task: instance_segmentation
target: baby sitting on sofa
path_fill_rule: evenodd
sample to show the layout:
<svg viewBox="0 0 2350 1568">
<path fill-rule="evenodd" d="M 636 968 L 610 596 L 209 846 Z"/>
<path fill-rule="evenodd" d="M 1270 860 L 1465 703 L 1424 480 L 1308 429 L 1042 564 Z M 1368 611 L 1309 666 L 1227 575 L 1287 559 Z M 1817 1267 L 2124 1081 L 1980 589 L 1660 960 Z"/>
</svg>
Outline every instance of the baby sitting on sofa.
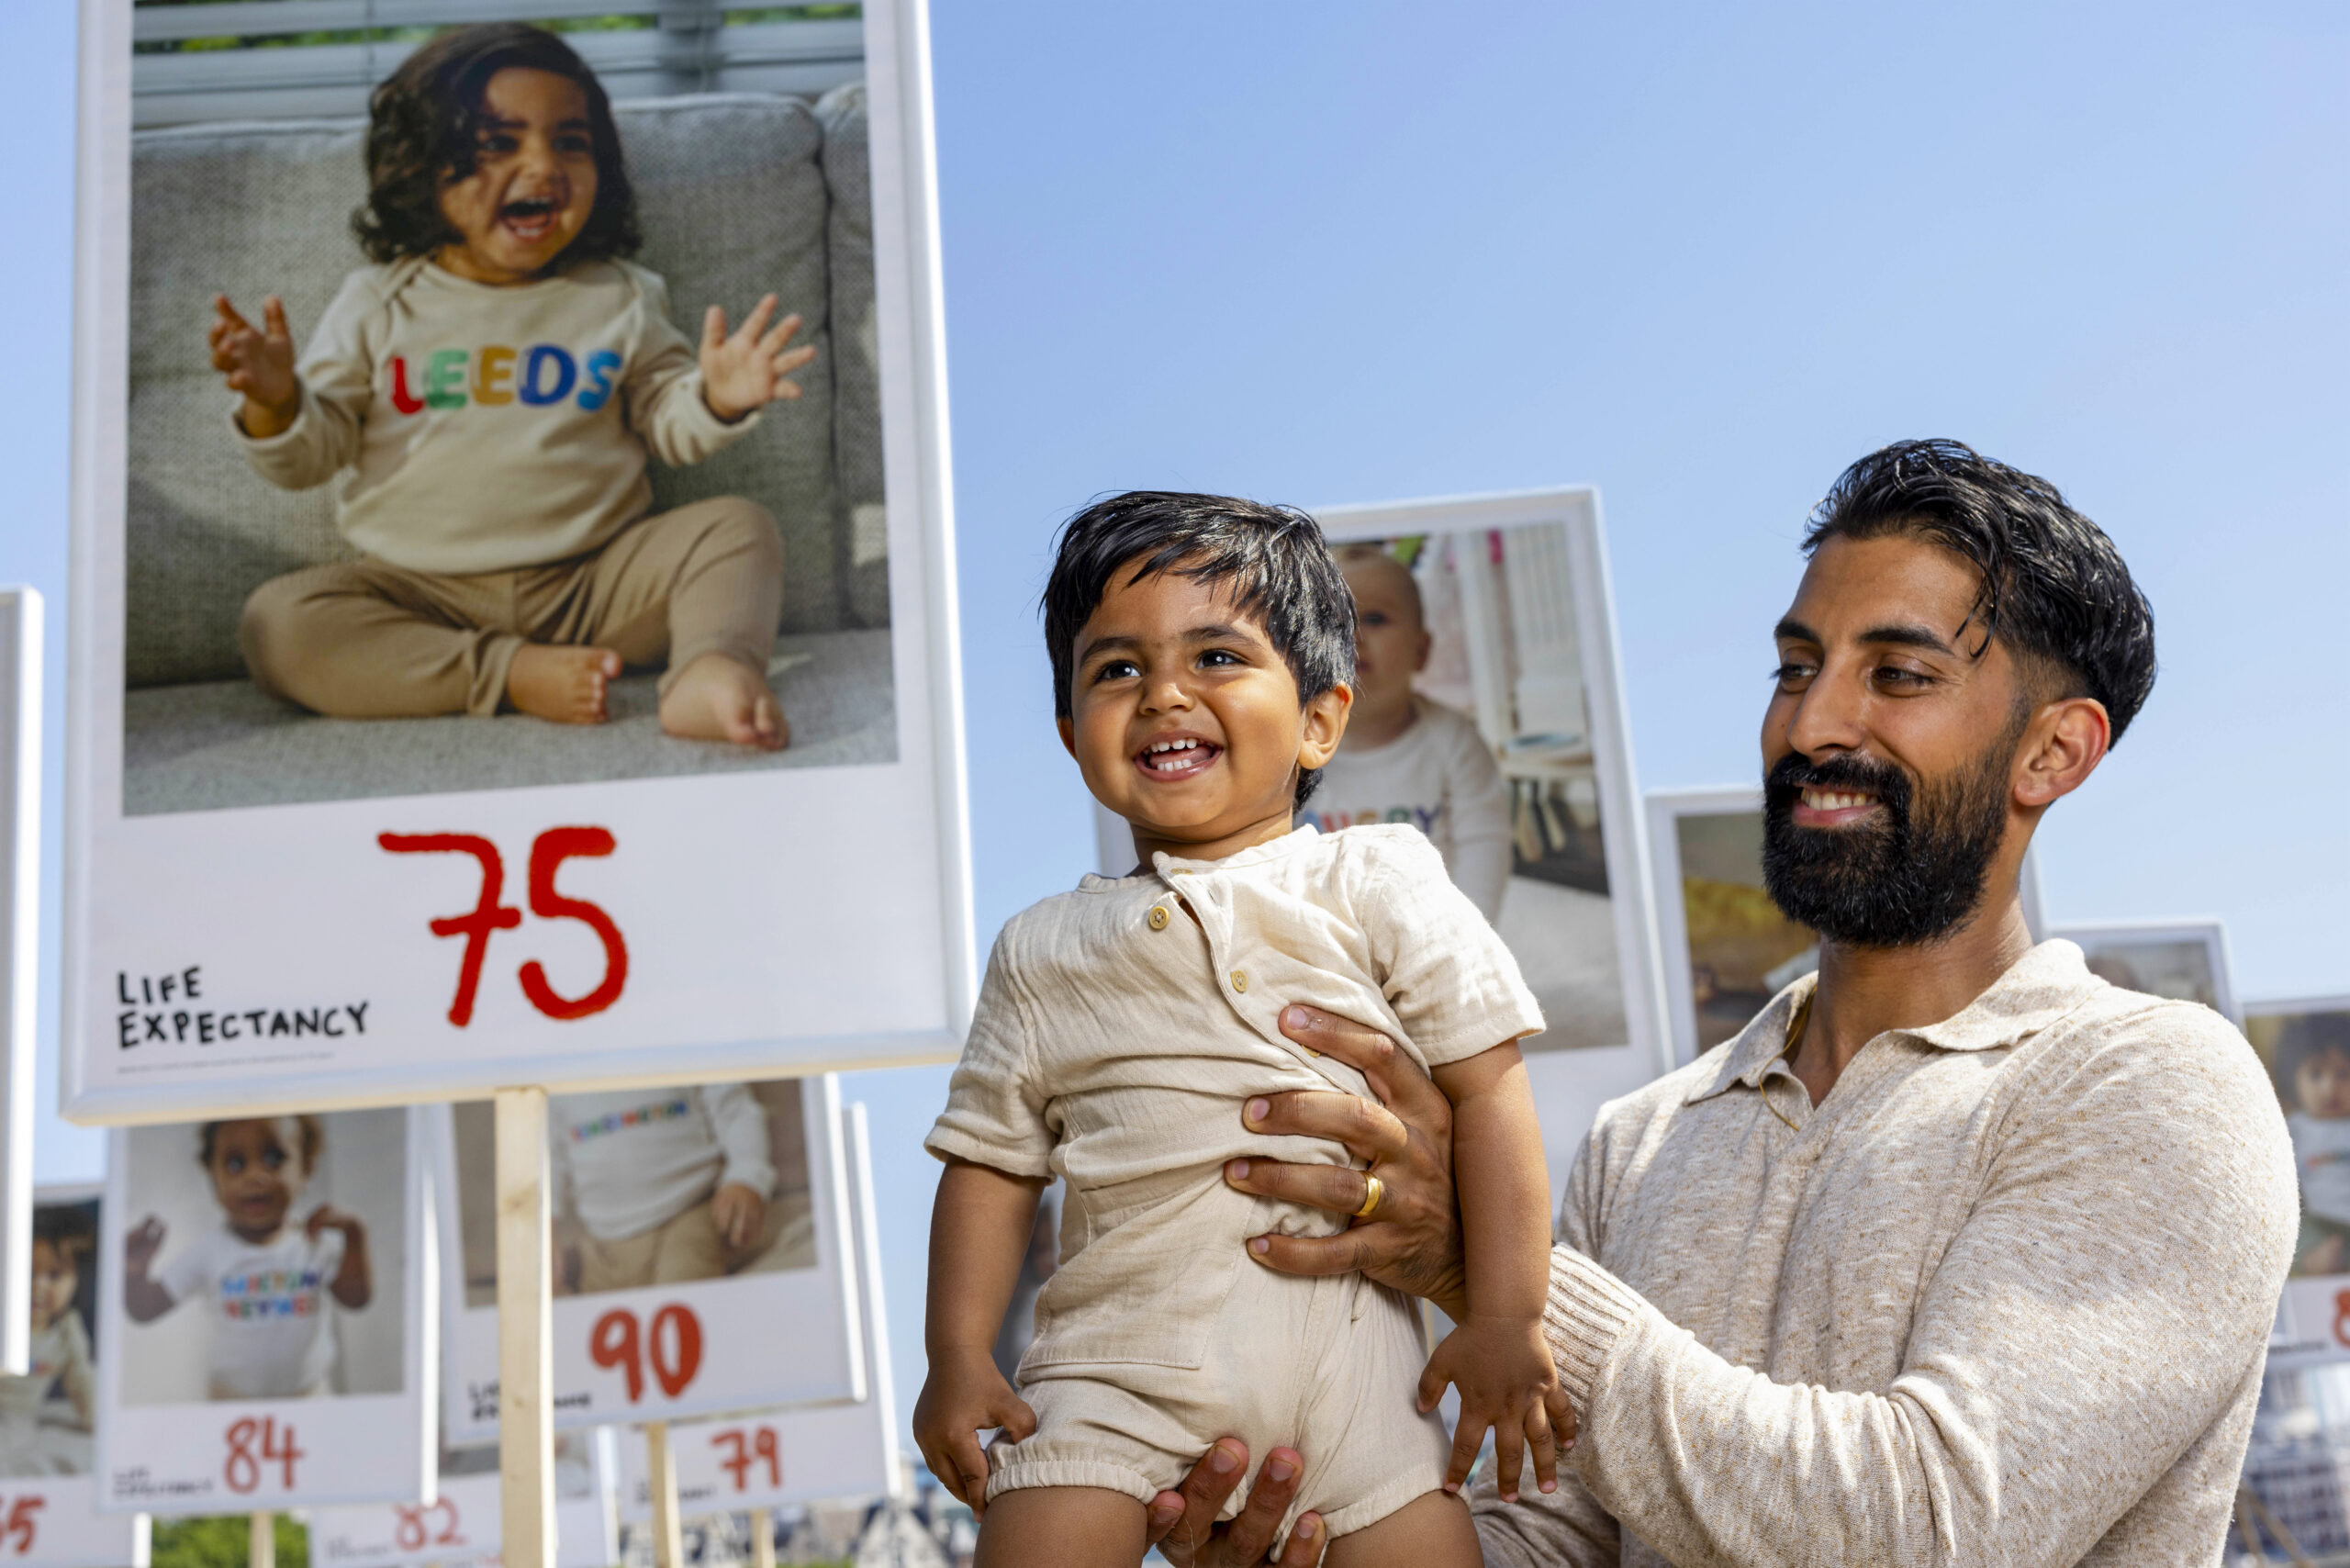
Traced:
<svg viewBox="0 0 2350 1568">
<path fill-rule="evenodd" d="M 372 265 L 350 274 L 298 364 L 282 303 L 272 296 L 256 328 L 222 296 L 209 340 L 213 364 L 239 395 L 233 434 L 259 475 L 285 488 L 308 488 L 350 469 L 337 520 L 362 559 L 302 569 L 263 585 L 246 604 L 239 641 L 256 684 L 322 713 L 358 718 L 518 710 L 558 722 L 600 722 L 609 683 L 627 666 L 665 662 L 659 719 L 668 734 L 779 750 L 789 732 L 766 674 L 781 608 L 783 553 L 773 518 L 748 498 L 718 497 L 652 517 L 647 452 L 675 465 L 702 461 L 746 433 L 766 403 L 800 396 L 789 374 L 813 359 L 770 294 L 730 336 L 722 308 L 707 311 L 698 351 L 669 321 L 661 278 L 623 260 L 639 245 L 633 201 L 610 102 L 592 71 L 555 35 L 519 23 L 444 31 L 410 57 L 373 95 L 367 147 L 370 196 L 353 221 Z"/>
</svg>

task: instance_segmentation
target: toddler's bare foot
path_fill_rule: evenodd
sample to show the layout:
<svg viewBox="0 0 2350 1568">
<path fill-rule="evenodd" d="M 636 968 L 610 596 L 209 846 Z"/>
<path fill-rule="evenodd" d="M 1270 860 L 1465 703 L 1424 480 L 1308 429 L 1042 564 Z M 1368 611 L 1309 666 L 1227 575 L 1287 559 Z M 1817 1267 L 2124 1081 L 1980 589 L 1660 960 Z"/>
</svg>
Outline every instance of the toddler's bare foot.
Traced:
<svg viewBox="0 0 2350 1568">
<path fill-rule="evenodd" d="M 761 676 L 724 654 L 706 653 L 694 659 L 679 673 L 660 702 L 659 714 L 664 732 L 679 737 L 724 741 L 773 751 L 785 748 L 790 733 L 778 701 Z"/>
<path fill-rule="evenodd" d="M 598 723 L 605 721 L 608 683 L 621 675 L 623 662 L 616 652 L 603 648 L 529 644 L 515 652 L 507 680 L 507 697 L 520 711 L 552 722 L 566 723 Z"/>
</svg>

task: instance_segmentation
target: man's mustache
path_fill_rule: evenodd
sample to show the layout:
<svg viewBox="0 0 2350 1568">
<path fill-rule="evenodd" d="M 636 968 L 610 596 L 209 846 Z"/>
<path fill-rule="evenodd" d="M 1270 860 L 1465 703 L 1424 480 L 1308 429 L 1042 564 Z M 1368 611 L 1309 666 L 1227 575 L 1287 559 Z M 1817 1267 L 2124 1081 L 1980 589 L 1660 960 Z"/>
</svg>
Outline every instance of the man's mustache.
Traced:
<svg viewBox="0 0 2350 1568">
<path fill-rule="evenodd" d="M 1765 778 L 1768 809 L 1782 813 L 1790 809 L 1796 792 L 1805 788 L 1849 790 L 1874 794 L 1897 818 L 1905 813 L 1911 791 L 1908 777 L 1894 765 L 1855 756 L 1836 756 L 1816 763 L 1799 752 L 1790 752 L 1772 766 Z"/>
</svg>

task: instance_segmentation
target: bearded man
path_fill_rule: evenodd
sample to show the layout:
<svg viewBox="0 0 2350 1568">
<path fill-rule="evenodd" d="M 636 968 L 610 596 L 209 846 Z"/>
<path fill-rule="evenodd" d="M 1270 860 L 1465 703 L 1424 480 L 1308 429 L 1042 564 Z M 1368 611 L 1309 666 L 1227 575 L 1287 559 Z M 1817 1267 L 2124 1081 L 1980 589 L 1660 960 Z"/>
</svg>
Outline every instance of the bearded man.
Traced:
<svg viewBox="0 0 2350 1568">
<path fill-rule="evenodd" d="M 1788 987 L 1735 1039 L 1601 1111 L 1573 1168 L 1553 1251 L 1547 1338 L 1580 1428 L 1553 1490 L 1507 1501 L 1483 1479 L 1472 1502 L 1490 1564 L 2165 1563 L 2219 1562 L 2297 1226 L 2294 1174 L 2285 1126 L 2260 1065 L 2239 1033 L 2210 1010 L 2119 990 L 2091 975 L 2073 944 L 2031 941 L 2018 895 L 2019 868 L 2043 812 L 2085 783 L 2145 700 L 2155 676 L 2151 611 L 2109 538 L 2047 484 L 1948 442 L 1888 446 L 1848 469 L 1812 517 L 1802 583 L 1774 633 L 1778 661 L 1762 725 L 1767 887 L 1779 907 L 1820 935 L 1820 969 Z M 1444 1102 L 1385 1041 L 1341 1020 L 1289 1009 L 1292 1037 L 1363 1067 L 1384 1104 L 1328 1093 L 1249 1101 L 1248 1126 L 1344 1140 L 1369 1170 L 1235 1160 L 1235 1186 L 1371 1216 L 1337 1238 L 1253 1239 L 1259 1264 L 1304 1274 L 1355 1270 L 1463 1312 Z M 1228 1438 L 1152 1510 L 1167 1555 L 1190 1568 L 1263 1561 L 1308 1456 L 1276 1448 L 1237 1519 L 1214 1523 L 1249 1457 Z M 1281 1542 L 1281 1563 L 1312 1563 L 1326 1543 L 1309 1515 Z"/>
</svg>

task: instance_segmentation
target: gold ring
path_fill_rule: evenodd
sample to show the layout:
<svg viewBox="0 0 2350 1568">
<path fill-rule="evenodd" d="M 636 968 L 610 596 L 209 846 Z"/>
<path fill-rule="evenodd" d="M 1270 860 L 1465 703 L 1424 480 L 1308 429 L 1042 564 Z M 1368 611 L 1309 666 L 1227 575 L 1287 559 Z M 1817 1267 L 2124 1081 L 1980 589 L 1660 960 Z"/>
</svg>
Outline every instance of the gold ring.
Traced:
<svg viewBox="0 0 2350 1568">
<path fill-rule="evenodd" d="M 1372 1216 L 1380 1204 L 1383 1193 L 1383 1184 L 1376 1175 L 1365 1172 L 1366 1193 L 1362 1204 L 1353 1214 L 1353 1218 L 1367 1219 Z"/>
</svg>

